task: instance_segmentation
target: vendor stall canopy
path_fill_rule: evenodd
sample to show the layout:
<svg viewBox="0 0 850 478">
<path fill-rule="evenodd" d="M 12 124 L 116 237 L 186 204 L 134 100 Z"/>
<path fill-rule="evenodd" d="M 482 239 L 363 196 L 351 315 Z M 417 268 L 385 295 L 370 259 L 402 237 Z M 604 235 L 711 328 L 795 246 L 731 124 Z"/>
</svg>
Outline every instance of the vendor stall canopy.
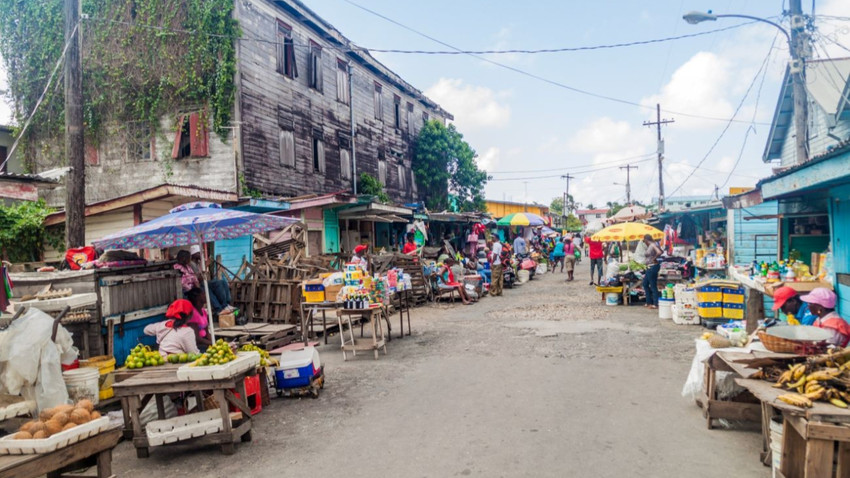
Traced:
<svg viewBox="0 0 850 478">
<path fill-rule="evenodd" d="M 502 218 L 496 223 L 500 226 L 542 226 L 546 224 L 546 221 L 541 217 L 532 213 L 513 213 Z"/>
<path fill-rule="evenodd" d="M 641 223 L 623 223 L 606 227 L 591 237 L 592 240 L 601 242 L 620 241 L 634 241 L 641 240 L 648 233 L 653 239 L 658 240 L 664 236 L 663 232 L 651 226 Z"/>
<path fill-rule="evenodd" d="M 93 243 L 95 247 L 102 250 L 118 249 L 167 248 L 236 238 L 270 230 L 281 229 L 299 220 L 296 219 L 221 208 L 218 204 L 203 202 L 196 202 L 182 205 L 172 209 L 169 214 L 126 230 L 105 237 Z"/>
</svg>

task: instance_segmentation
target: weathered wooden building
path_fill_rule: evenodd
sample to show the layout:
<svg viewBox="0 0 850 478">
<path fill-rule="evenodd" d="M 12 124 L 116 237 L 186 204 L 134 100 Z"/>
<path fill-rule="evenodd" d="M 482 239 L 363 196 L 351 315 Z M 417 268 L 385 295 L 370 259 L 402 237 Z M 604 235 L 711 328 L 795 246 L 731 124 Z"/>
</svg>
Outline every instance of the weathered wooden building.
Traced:
<svg viewBox="0 0 850 478">
<path fill-rule="evenodd" d="M 166 184 L 194 186 L 242 195 L 259 193 L 272 198 L 351 191 L 353 176 L 352 151 L 356 151 L 356 175 L 365 172 L 381 180 L 392 200 L 406 203 L 419 198 L 411 167 L 413 139 L 427 119 L 445 121 L 452 116 L 348 39 L 298 0 L 234 0 L 234 13 L 243 32 L 237 43 L 236 94 L 232 127 L 226 139 L 211 133 L 205 105 L 181 106 L 163 120 L 156 135 L 144 124 L 108 125 L 104 140 L 96 146 L 86 146 L 87 174 L 86 200 L 88 204 L 129 195 Z M 64 187 L 47 194 L 49 203 L 60 206 L 64 203 Z M 36 159 L 35 171 L 55 167 L 47 153 Z M 356 133 L 352 141 L 352 116 Z"/>
</svg>

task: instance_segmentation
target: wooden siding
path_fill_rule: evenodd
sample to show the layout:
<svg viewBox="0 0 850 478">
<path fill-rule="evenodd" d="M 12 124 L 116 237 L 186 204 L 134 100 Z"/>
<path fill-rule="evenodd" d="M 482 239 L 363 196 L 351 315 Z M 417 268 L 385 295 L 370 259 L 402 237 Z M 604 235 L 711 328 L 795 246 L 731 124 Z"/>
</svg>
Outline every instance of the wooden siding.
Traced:
<svg viewBox="0 0 850 478">
<path fill-rule="evenodd" d="M 338 59 L 349 60 L 346 54 L 288 13 L 263 0 L 247 0 L 237 3 L 237 15 L 245 36 L 274 42 L 278 19 L 292 26 L 298 77 L 290 78 L 276 72 L 275 43 L 249 41 L 240 43 L 240 73 L 243 165 L 246 182 L 249 187 L 270 195 L 287 196 L 350 190 L 352 181 L 344 179 L 340 161 L 340 150 L 349 148 L 350 125 L 348 105 L 337 100 Z M 422 126 L 422 112 L 426 111 L 431 118 L 440 119 L 440 114 L 358 64 L 354 62 L 353 87 L 353 104 L 357 129 L 356 148 L 357 174 L 365 172 L 377 177 L 379 158 L 391 163 L 386 186 L 390 198 L 398 202 L 411 201 L 415 197 L 410 188 L 401 188 L 396 165 L 402 164 L 403 170 L 410 171 L 412 139 L 408 121 L 413 121 L 412 129 L 415 135 Z M 323 81 L 322 91 L 308 87 L 310 41 L 322 46 L 321 62 Z M 295 137 L 295 163 L 294 168 L 281 163 L 279 139 L 281 129 L 293 130 Z M 414 104 L 414 114 L 402 114 L 401 129 L 393 126 L 393 95 L 399 96 L 403 105 Z M 318 137 L 323 141 L 325 160 L 324 174 L 315 171 L 313 164 L 313 137 Z M 373 98 L 376 81 L 382 85 L 383 110 L 376 115 Z"/>
<path fill-rule="evenodd" d="M 231 272 L 236 273 L 240 268 L 244 258 L 250 262 L 253 258 L 253 236 L 249 235 L 233 239 L 218 241 L 215 242 L 214 251 L 216 257 L 221 257 L 221 264 Z"/>
<path fill-rule="evenodd" d="M 729 210 L 732 220 L 729 228 L 729 234 L 732 239 L 733 264 L 744 265 L 751 264 L 753 260 L 766 261 L 776 260 L 778 243 L 778 218 L 746 220 L 746 218 L 758 216 L 776 215 L 778 211 L 777 201 L 769 201 L 756 206 L 740 209 Z"/>
<path fill-rule="evenodd" d="M 831 247 L 833 251 L 833 263 L 836 274 L 850 274 L 850 185 L 844 185 L 830 191 L 830 228 L 832 232 L 831 239 Z M 842 284 L 834 277 L 835 289 L 839 297 L 839 313 L 846 318 L 850 316 L 850 286 Z"/>
<path fill-rule="evenodd" d="M 513 213 L 528 212 L 541 216 L 545 216 L 548 212 L 548 207 L 535 205 L 531 204 L 527 205 L 494 201 L 489 200 L 485 202 L 486 211 L 490 213 L 495 218 L 500 218 Z"/>
<path fill-rule="evenodd" d="M 834 128 L 830 129 L 828 116 L 820 106 L 813 102 L 810 106 L 809 111 L 810 118 L 809 145 L 809 156 L 813 157 L 825 153 L 829 147 L 837 145 L 840 141 L 828 134 L 844 140 L 850 137 L 850 120 L 843 120 L 839 119 Z M 782 146 L 781 159 L 781 166 L 786 167 L 796 165 L 796 153 L 795 144 L 796 140 L 794 119 L 792 118 Z"/>
</svg>

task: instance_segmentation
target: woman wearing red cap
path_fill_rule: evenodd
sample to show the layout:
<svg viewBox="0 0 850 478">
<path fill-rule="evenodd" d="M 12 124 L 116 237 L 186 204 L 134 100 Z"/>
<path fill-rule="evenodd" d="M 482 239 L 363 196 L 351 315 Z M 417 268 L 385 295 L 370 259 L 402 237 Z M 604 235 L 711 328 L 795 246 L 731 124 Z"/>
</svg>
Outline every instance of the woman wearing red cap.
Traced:
<svg viewBox="0 0 850 478">
<path fill-rule="evenodd" d="M 359 265 L 364 271 L 368 273 L 368 259 L 366 258 L 366 254 L 368 249 L 368 245 L 364 244 L 360 244 L 354 248 L 354 254 L 350 262 L 354 264 Z"/>
<path fill-rule="evenodd" d="M 159 352 L 164 358 L 171 354 L 192 353 L 199 353 L 195 337 L 195 332 L 187 323 L 192 316 L 194 309 L 191 303 L 184 299 L 178 299 L 170 305 L 165 316 L 170 320 L 151 324 L 145 327 L 144 331 L 145 335 L 155 336 L 159 347 Z"/>
<path fill-rule="evenodd" d="M 844 348 L 850 341 L 850 326 L 835 310 L 837 298 L 836 294 L 831 290 L 824 288 L 815 288 L 808 294 L 801 297 L 802 301 L 808 303 L 811 311 L 817 318 L 813 324 L 814 326 L 829 330 L 833 334 L 832 338 L 828 340 L 829 343 Z"/>
</svg>

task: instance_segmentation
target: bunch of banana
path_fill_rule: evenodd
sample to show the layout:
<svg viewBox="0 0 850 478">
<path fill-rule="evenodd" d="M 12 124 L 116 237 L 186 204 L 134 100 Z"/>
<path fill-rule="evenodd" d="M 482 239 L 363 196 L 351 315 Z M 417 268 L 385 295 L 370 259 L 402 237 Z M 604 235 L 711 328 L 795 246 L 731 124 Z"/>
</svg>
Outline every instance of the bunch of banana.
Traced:
<svg viewBox="0 0 850 478">
<path fill-rule="evenodd" d="M 789 394 L 784 394 L 777 397 L 780 400 L 791 405 L 803 408 L 810 408 L 814 405 L 811 400 L 805 396 L 799 394 L 791 393 L 787 393 Z"/>
<path fill-rule="evenodd" d="M 794 385 L 789 385 L 788 388 L 796 388 L 805 384 L 805 377 L 804 377 L 807 367 L 805 363 L 799 363 L 801 364 L 791 365 L 789 369 L 781 374 L 774 387 L 779 388 L 785 384 L 793 381 Z"/>
</svg>

